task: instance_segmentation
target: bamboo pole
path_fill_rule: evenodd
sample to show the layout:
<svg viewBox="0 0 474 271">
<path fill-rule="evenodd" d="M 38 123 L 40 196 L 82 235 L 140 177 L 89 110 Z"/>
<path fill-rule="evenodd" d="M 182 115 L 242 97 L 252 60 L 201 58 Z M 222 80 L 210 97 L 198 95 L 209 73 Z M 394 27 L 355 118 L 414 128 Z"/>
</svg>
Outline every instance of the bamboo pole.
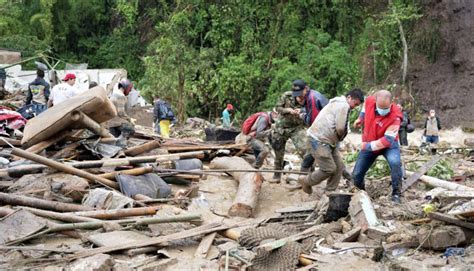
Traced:
<svg viewBox="0 0 474 271">
<path fill-rule="evenodd" d="M 111 180 L 115 180 L 116 176 L 119 174 L 124 174 L 136 176 L 145 174 L 153 172 L 153 168 L 151 167 L 142 167 L 138 168 L 135 168 L 126 170 L 110 172 L 111 173 L 106 173 L 98 175 L 98 176 Z"/>
<path fill-rule="evenodd" d="M 84 217 L 76 215 L 69 213 L 61 213 L 50 211 L 44 210 L 28 207 L 23 206 L 19 208 L 29 211 L 34 214 L 42 217 L 49 218 L 66 222 L 70 222 L 74 223 L 81 222 L 89 222 L 100 221 L 97 219 L 88 217 Z"/>
<path fill-rule="evenodd" d="M 135 156 L 149 151 L 160 147 L 162 145 L 161 144 L 160 140 L 153 140 L 151 141 L 150 141 L 140 145 L 128 148 L 124 151 L 125 155 L 130 156 Z"/>
<path fill-rule="evenodd" d="M 89 183 L 98 183 L 110 188 L 117 189 L 119 188 L 119 185 L 115 182 L 90 173 L 73 167 L 47 158 L 36 154 L 30 153 L 24 150 L 17 148 L 13 148 L 12 153 L 13 154 L 32 161 L 43 164 L 47 166 L 66 173 L 75 175 L 89 180 Z"/>
<path fill-rule="evenodd" d="M 14 195 L 0 192 L 0 202 L 12 205 L 23 206 L 27 206 L 36 208 L 41 209 L 57 211 L 62 212 L 84 211 L 93 210 L 93 208 L 85 206 L 74 204 L 65 203 L 46 200 L 35 198 L 18 195 Z"/>
<path fill-rule="evenodd" d="M 155 215 L 158 209 L 157 207 L 141 207 L 139 208 L 129 208 L 125 209 L 107 210 L 85 211 L 66 213 L 73 215 L 83 217 L 93 218 L 100 219 L 113 219 L 125 217 L 136 216 L 140 216 Z"/>
<path fill-rule="evenodd" d="M 66 165 L 81 169 L 90 168 L 113 167 L 134 165 L 144 163 L 149 163 L 169 161 L 190 158 L 203 158 L 205 154 L 204 151 L 195 151 L 193 152 L 188 152 L 162 155 L 144 156 L 124 158 L 112 159 L 108 159 L 76 162 L 65 164 Z M 5 169 L 0 169 L 0 178 L 5 177 L 20 177 L 26 174 L 29 174 L 41 172 L 44 168 L 45 169 L 49 167 L 45 165 L 31 164 L 33 165 L 25 165 L 13 167 Z"/>
<path fill-rule="evenodd" d="M 129 219 L 106 221 L 89 222 L 75 223 L 61 224 L 57 224 L 39 232 L 8 242 L 7 245 L 12 245 L 20 243 L 41 236 L 45 234 L 56 232 L 61 232 L 80 229 L 85 230 L 97 229 L 103 227 L 107 223 L 116 223 L 120 225 L 134 224 L 139 225 L 145 225 L 162 223 L 181 222 L 196 220 L 201 219 L 200 215 L 192 214 L 190 215 L 180 215 L 168 217 L 158 217 L 135 219 Z"/>
</svg>

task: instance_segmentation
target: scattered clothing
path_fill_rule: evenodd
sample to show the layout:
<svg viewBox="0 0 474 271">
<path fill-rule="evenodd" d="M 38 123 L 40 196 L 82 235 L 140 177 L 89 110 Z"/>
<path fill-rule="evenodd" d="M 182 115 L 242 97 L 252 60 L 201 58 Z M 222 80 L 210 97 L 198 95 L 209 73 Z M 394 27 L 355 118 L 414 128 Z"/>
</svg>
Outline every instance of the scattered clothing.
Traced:
<svg viewBox="0 0 474 271">
<path fill-rule="evenodd" d="M 24 127 L 27 121 L 21 114 L 15 111 L 11 110 L 8 107 L 0 106 L 0 134 L 4 135 L 9 136 L 11 131 L 18 130 Z"/>
</svg>

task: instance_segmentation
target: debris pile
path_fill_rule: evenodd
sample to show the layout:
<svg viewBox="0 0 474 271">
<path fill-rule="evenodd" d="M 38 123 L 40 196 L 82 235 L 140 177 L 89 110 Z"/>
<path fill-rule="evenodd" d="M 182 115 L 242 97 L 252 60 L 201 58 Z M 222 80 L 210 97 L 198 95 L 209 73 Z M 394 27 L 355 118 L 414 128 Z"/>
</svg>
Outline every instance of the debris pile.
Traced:
<svg viewBox="0 0 474 271">
<path fill-rule="evenodd" d="M 474 264 L 474 195 L 472 145 L 463 148 L 439 147 L 435 156 L 415 148 L 402 149 L 406 174 L 402 204 L 395 204 L 390 201 L 390 185 L 381 165 L 380 172 L 372 172 L 365 191 L 358 190 L 349 183 L 341 183 L 336 192 L 323 193 L 324 184 L 316 187 L 313 194 L 307 197 L 302 191 L 266 181 L 271 175 L 268 160 L 261 170 L 252 168 L 248 145 L 231 142 L 199 140 L 208 124 L 203 119 L 190 119 L 187 126 L 179 131 L 184 138 L 162 139 L 147 128 L 136 128 L 133 135 L 115 137 L 103 125 L 117 115 L 102 87 L 97 87 L 49 109 L 27 122 L 23 132 L 18 131 L 17 120 L 7 122 L 7 129 L 0 141 L 0 268 L 38 268 L 50 266 L 72 270 L 244 270 L 312 270 L 329 268 L 374 269 L 384 267 L 413 269 L 450 266 L 465 269 Z M 206 132 L 208 139 L 214 139 L 219 134 L 214 127 Z M 307 172 L 293 171 L 285 177 Z M 344 157 L 351 157 L 348 146 Z"/>
</svg>

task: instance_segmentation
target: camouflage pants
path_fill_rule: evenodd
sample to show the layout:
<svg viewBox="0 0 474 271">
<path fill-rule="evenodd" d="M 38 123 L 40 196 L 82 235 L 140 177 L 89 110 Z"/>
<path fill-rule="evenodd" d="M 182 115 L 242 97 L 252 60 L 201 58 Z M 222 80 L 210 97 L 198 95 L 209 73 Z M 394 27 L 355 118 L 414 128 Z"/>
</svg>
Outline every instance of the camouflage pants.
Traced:
<svg viewBox="0 0 474 271">
<path fill-rule="evenodd" d="M 278 170 L 283 169 L 284 161 L 284 157 L 286 142 L 291 138 L 296 148 L 297 153 L 303 160 L 301 167 L 305 169 L 309 168 L 313 165 L 314 159 L 311 154 L 311 148 L 308 136 L 306 134 L 306 130 L 304 127 L 298 128 L 286 128 L 276 127 L 271 131 L 270 142 L 272 147 L 275 153 L 275 158 L 274 169 Z"/>
<path fill-rule="evenodd" d="M 255 163 L 252 165 L 256 168 L 260 168 L 262 166 L 265 159 L 268 155 L 270 153 L 270 149 L 265 145 L 265 143 L 258 139 L 252 138 L 249 143 L 250 147 L 251 147 L 256 159 Z"/>
</svg>

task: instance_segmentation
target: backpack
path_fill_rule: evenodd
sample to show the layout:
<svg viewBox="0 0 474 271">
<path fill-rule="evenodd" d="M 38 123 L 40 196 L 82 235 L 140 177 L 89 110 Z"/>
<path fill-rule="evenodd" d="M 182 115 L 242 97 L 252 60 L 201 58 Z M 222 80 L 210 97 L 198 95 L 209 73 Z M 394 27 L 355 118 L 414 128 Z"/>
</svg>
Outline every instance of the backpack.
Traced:
<svg viewBox="0 0 474 271">
<path fill-rule="evenodd" d="M 259 117 L 263 115 L 266 119 L 268 123 L 270 123 L 270 119 L 268 115 L 266 113 L 262 112 L 257 112 L 248 117 L 243 123 L 242 126 L 242 133 L 246 135 L 248 135 L 251 131 L 251 129 L 255 122 Z"/>
<path fill-rule="evenodd" d="M 172 110 L 169 105 L 165 102 L 160 105 L 161 120 L 162 119 L 168 120 L 172 120 L 176 117 L 175 116 Z"/>
</svg>

